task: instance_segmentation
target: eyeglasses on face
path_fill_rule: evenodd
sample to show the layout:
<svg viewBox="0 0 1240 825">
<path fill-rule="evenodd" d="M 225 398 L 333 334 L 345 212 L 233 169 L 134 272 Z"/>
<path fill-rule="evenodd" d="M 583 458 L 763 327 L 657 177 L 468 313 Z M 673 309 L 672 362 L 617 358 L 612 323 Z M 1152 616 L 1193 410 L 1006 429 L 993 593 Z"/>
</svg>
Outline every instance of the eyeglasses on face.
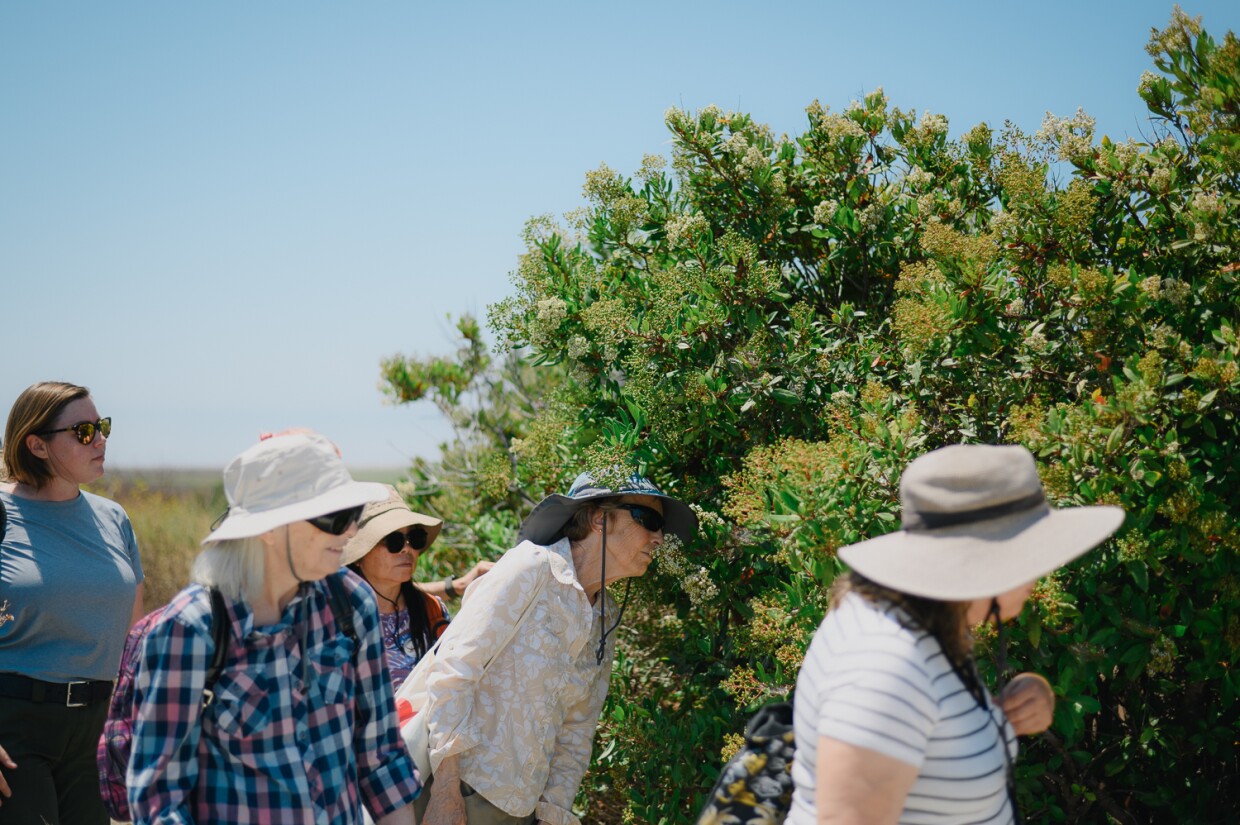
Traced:
<svg viewBox="0 0 1240 825">
<path fill-rule="evenodd" d="M 664 516 L 657 510 L 650 506 L 628 503 L 619 504 L 617 508 L 629 511 L 634 521 L 650 532 L 657 532 L 663 529 L 665 522 Z"/>
<path fill-rule="evenodd" d="M 396 531 L 384 537 L 383 542 L 388 552 L 394 554 L 402 552 L 407 543 L 412 550 L 419 551 L 424 550 L 428 543 L 428 533 L 422 526 L 416 525 L 406 532 Z"/>
<path fill-rule="evenodd" d="M 305 520 L 322 531 L 337 536 L 342 535 L 354 524 L 360 519 L 364 505 L 357 506 L 329 513 Z"/>
<path fill-rule="evenodd" d="M 37 435 L 46 436 L 57 433 L 72 431 L 81 444 L 88 445 L 93 442 L 97 434 L 101 434 L 106 438 L 110 437 L 111 427 L 111 417 L 106 417 L 93 422 L 87 421 L 80 422 L 67 427 L 39 432 Z"/>
</svg>

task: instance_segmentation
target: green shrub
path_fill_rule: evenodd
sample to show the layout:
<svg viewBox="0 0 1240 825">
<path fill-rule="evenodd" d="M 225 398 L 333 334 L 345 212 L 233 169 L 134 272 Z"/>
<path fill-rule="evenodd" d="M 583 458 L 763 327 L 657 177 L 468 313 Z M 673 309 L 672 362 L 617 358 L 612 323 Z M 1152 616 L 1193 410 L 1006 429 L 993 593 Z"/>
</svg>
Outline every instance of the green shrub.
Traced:
<svg viewBox="0 0 1240 825">
<path fill-rule="evenodd" d="M 1048 117 L 1038 134 L 979 125 L 952 140 L 944 116 L 893 109 L 880 89 L 836 114 L 814 102 L 800 137 L 778 137 L 743 113 L 668 110 L 672 167 L 650 155 L 632 180 L 603 167 L 587 175 L 584 206 L 563 227 L 546 218 L 531 222 L 512 297 L 490 309 L 504 360 L 492 364 L 472 318 L 461 322 L 465 346 L 457 359 L 392 359 L 384 366 L 393 393 L 402 400 L 432 397 L 454 418 L 460 435 L 439 462 L 416 465 L 406 491 L 453 524 L 452 542 L 465 554 L 500 553 L 532 503 L 585 467 L 630 460 L 668 490 L 699 506 L 704 529 L 689 547 L 668 542 L 652 574 L 636 584 L 590 773 L 580 800 L 594 822 L 688 823 L 752 706 L 789 689 L 824 608 L 839 546 L 898 527 L 897 478 L 911 458 L 953 442 L 1016 442 L 1035 451 L 1049 495 L 1059 504 L 1119 503 L 1130 515 L 1119 537 L 1043 583 L 1014 630 L 1010 662 L 1049 675 L 1060 697 L 1052 733 L 1027 744 L 1018 771 L 1029 821 L 1229 821 L 1240 815 L 1236 664 L 1240 649 L 1240 437 L 1239 248 L 1240 44 L 1230 31 L 1219 43 L 1178 10 L 1149 45 L 1156 69 L 1139 82 L 1151 114 L 1148 142 L 1098 140 L 1089 116 Z"/>
</svg>

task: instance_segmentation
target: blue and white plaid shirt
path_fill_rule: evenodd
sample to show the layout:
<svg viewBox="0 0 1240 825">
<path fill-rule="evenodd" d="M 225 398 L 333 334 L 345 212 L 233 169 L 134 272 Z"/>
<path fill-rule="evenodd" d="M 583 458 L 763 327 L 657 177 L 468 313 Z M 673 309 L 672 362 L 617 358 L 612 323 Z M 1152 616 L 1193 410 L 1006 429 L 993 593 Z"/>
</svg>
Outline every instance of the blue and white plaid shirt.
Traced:
<svg viewBox="0 0 1240 825">
<path fill-rule="evenodd" d="M 398 732 L 394 700 L 384 660 L 376 605 L 372 593 L 352 572 L 341 572 L 350 596 L 361 651 L 337 628 L 324 581 L 305 586 L 284 609 L 280 624 L 257 631 L 248 604 L 231 603 L 232 647 L 208 708 L 201 705 L 204 679 L 213 651 L 209 592 L 195 584 L 175 597 L 146 639 L 135 684 L 136 717 L 127 786 L 135 823 L 315 823 L 319 825 L 348 825 L 361 822 L 363 802 L 376 819 L 414 800 L 422 786 Z"/>
</svg>

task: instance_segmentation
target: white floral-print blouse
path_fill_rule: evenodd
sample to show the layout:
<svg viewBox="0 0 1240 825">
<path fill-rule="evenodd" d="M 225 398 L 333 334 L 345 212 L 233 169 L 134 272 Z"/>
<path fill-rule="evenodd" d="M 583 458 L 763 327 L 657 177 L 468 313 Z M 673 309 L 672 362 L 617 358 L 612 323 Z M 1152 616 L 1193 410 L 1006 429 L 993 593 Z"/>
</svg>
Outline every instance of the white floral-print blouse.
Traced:
<svg viewBox="0 0 1240 825">
<path fill-rule="evenodd" d="M 615 603 L 606 593 L 592 606 L 576 577 L 567 538 L 545 548 L 526 541 L 507 552 L 489 573 L 473 582 L 460 610 L 441 639 L 437 659 L 426 681 L 430 760 L 434 771 L 447 756 L 459 755 L 460 777 L 492 804 L 515 817 L 534 815 L 552 825 L 579 825 L 571 806 L 589 761 L 594 733 L 608 688 L 615 638 L 609 636 L 602 664 L 595 658 L 601 629 L 600 607 L 605 599 L 609 624 L 619 615 Z M 497 653 L 528 604 L 531 611 L 507 648 Z M 539 593 L 538 580 L 546 580 Z"/>
</svg>

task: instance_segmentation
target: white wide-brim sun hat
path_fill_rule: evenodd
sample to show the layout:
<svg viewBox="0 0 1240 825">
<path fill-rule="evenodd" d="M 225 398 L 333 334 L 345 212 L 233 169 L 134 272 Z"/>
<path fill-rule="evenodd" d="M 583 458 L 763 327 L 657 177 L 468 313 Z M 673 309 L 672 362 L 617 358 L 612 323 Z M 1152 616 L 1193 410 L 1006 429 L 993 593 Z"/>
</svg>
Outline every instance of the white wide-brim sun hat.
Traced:
<svg viewBox="0 0 1240 825">
<path fill-rule="evenodd" d="M 224 488 L 229 508 L 222 522 L 204 539 L 203 543 L 256 536 L 281 526 L 386 499 L 388 492 L 386 485 L 353 480 L 332 443 L 318 433 L 299 433 L 268 438 L 249 448 L 232 460 L 224 470 Z"/>
<path fill-rule="evenodd" d="M 1021 446 L 957 445 L 938 449 L 913 461 L 901 476 L 902 530 L 841 548 L 837 555 L 854 570 L 879 585 L 913 595 L 945 601 L 962 601 L 992 597 L 1037 580 L 1097 546 L 1122 525 L 1125 511 L 1115 506 L 1053 508 L 1047 503 L 1032 455 Z"/>
</svg>

